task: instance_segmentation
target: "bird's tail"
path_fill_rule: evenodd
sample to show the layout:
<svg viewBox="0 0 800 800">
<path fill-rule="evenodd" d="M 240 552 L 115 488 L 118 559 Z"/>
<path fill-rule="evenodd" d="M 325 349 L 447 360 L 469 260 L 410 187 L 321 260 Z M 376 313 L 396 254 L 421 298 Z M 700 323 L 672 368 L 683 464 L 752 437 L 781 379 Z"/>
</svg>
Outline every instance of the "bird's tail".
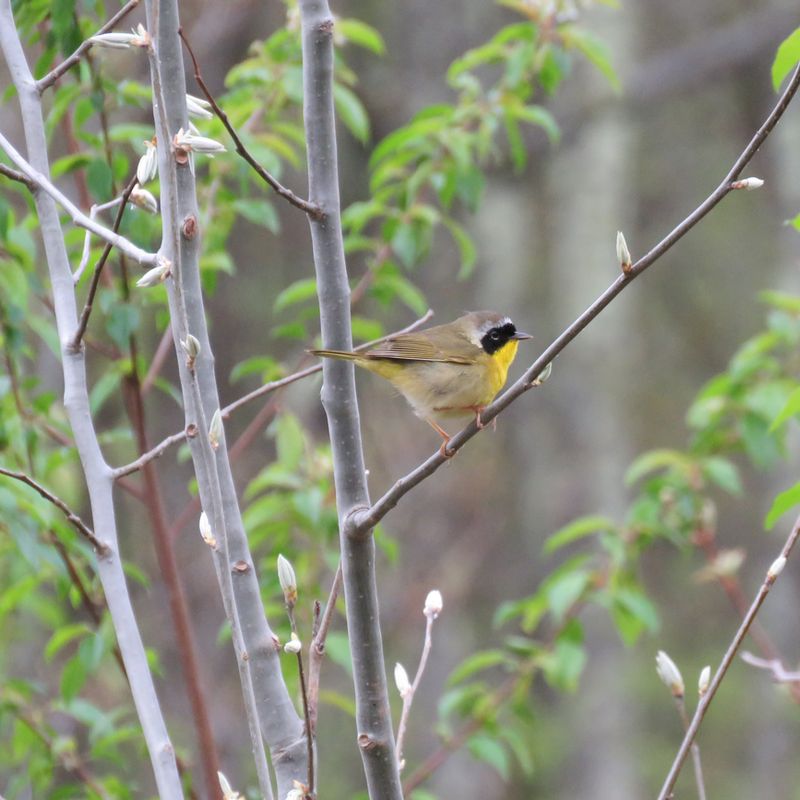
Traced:
<svg viewBox="0 0 800 800">
<path fill-rule="evenodd" d="M 335 350 L 321 349 L 313 349 L 307 351 L 312 355 L 320 357 L 355 361 L 359 359 L 359 354 L 351 352 Z"/>
</svg>

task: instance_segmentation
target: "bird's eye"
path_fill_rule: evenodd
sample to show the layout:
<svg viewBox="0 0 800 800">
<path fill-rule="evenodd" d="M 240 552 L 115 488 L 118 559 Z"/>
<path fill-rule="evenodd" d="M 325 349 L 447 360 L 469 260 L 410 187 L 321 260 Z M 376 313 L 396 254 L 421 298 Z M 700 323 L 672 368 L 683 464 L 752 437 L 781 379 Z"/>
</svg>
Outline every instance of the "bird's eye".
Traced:
<svg viewBox="0 0 800 800">
<path fill-rule="evenodd" d="M 490 333 L 490 337 L 493 341 L 497 341 L 500 339 L 500 335 L 499 331 L 493 329 Z"/>
</svg>

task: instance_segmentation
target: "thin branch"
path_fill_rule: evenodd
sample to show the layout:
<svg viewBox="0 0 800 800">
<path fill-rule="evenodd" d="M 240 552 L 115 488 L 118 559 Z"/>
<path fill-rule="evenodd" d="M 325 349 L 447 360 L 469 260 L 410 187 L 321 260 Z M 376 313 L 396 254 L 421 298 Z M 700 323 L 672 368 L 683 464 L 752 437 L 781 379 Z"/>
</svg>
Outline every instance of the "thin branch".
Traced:
<svg viewBox="0 0 800 800">
<path fill-rule="evenodd" d="M 214 561 L 231 629 L 255 748 L 262 750 L 264 740 L 272 752 L 279 797 L 286 797 L 296 778 L 305 776 L 307 766 L 303 726 L 282 677 L 280 659 L 273 644 L 274 636 L 265 615 L 258 579 L 241 516 L 223 430 L 215 450 L 207 436 L 208 422 L 220 406 L 212 349 L 205 315 L 199 268 L 201 244 L 194 172 L 188 163 L 178 163 L 170 145 L 175 131 L 187 127 L 186 92 L 177 0 L 145 0 L 147 27 L 153 39 L 153 51 L 148 53 L 153 93 L 161 190 L 162 250 L 172 264 L 172 278 L 167 281 L 169 309 L 187 425 L 195 424 L 201 434 L 189 442 L 201 500 L 220 546 Z M 179 345 L 190 334 L 198 340 L 201 351 L 190 369 Z"/>
<path fill-rule="evenodd" d="M 313 734 L 316 730 L 316 725 L 318 717 L 319 693 L 321 667 L 325 652 L 325 643 L 335 610 L 337 599 L 342 585 L 342 569 L 340 560 L 335 574 L 325 608 L 313 633 L 309 651 L 308 688 L 308 697 L 310 728 Z"/>
<path fill-rule="evenodd" d="M 766 659 L 760 658 L 745 650 L 741 655 L 741 659 L 746 663 L 757 668 L 766 670 L 772 673 L 773 680 L 778 683 L 796 685 L 800 682 L 800 671 L 791 671 L 787 670 L 779 659 Z"/>
<path fill-rule="evenodd" d="M 691 752 L 698 796 L 698 800 L 706 800 L 706 793 L 703 775 L 702 764 L 699 746 L 695 741 L 691 747 Z M 685 703 L 685 696 L 673 697 L 684 731 L 688 730 L 689 724 Z"/>
<path fill-rule="evenodd" d="M 24 174 L 3 164 L 0 164 L 0 174 L 9 179 L 23 184 L 32 192 L 36 190 L 36 184 Z"/>
<path fill-rule="evenodd" d="M 669 250 L 714 208 L 732 189 L 731 185 L 750 161 L 777 124 L 800 86 L 800 67 L 798 67 L 771 113 L 742 152 L 717 188 L 688 216 L 644 256 L 623 273 L 570 325 L 555 339 L 516 382 L 481 413 L 482 427 L 492 420 L 520 396 L 537 385 L 536 381 L 559 354 L 636 278 Z M 355 509 L 348 521 L 353 536 L 364 536 L 412 489 L 435 472 L 443 464 L 450 459 L 438 451 L 400 480 L 369 508 Z M 453 437 L 448 444 L 448 454 L 453 455 L 480 431 L 474 421 Z"/>
<path fill-rule="evenodd" d="M 332 451 L 349 642 L 353 666 L 358 742 L 370 797 L 385 800 L 401 800 L 402 793 L 396 757 L 384 661 L 375 571 L 375 544 L 372 536 L 350 537 L 347 520 L 355 509 L 367 507 L 369 500 L 353 367 L 352 363 L 327 360 L 323 366 L 322 400 L 328 423 Z M 338 167 L 333 90 L 333 18 L 327 0 L 300 0 L 303 67 L 303 104 L 309 180 L 309 200 L 323 208 L 324 219 L 309 218 L 319 301 L 323 347 L 350 350 L 352 346 L 349 287 L 341 226 Z"/>
<path fill-rule="evenodd" d="M 249 152 L 237 134 L 227 115 L 217 103 L 202 77 L 196 57 L 183 30 L 179 29 L 179 34 L 193 63 L 194 77 L 199 86 L 213 110 L 224 126 L 234 142 L 236 151 L 275 192 L 296 207 L 315 219 L 321 219 L 323 215 L 322 208 L 299 197 L 293 192 L 284 186 L 268 172 L 258 162 Z"/>
<path fill-rule="evenodd" d="M 766 573 L 764 580 L 731 642 L 705 694 L 701 697 L 685 736 L 658 796 L 658 800 L 666 800 L 672 796 L 672 790 L 710 704 L 745 638 L 755 618 L 786 562 L 800 535 L 800 517 L 797 518 L 779 556 Z"/>
<path fill-rule="evenodd" d="M 85 305 L 80 316 L 78 326 L 74 336 L 67 346 L 72 352 L 76 352 L 80 349 L 82 339 L 87 327 L 97 289 L 99 284 L 100 277 L 106 262 L 113 248 L 113 244 L 107 243 L 94 269 L 91 279 Z M 112 233 L 118 233 L 128 201 L 138 181 L 135 174 L 128 183 L 121 195 L 119 206 L 112 228 Z"/>
<path fill-rule="evenodd" d="M 75 51 L 60 64 L 36 82 L 36 90 L 41 94 L 77 63 L 92 46 L 92 42 L 87 38 Z M 124 6 L 97 31 L 97 35 L 109 32 L 133 10 L 139 5 L 140 0 L 129 0 L 129 2 Z"/>
<path fill-rule="evenodd" d="M 98 539 L 93 532 L 76 513 L 71 510 L 67 504 L 35 480 L 23 473 L 0 467 L 0 474 L 24 483 L 35 490 L 45 499 L 59 509 L 73 526 L 92 546 L 99 556 L 103 557 L 108 555 L 110 551 L 108 545 Z"/>
<path fill-rule="evenodd" d="M 314 749 L 314 740 L 309 707 L 309 699 L 301 647 L 296 653 L 299 680 L 305 727 L 305 736 L 307 747 L 307 778 L 304 790 L 304 800 L 314 800 L 315 794 L 314 790 L 315 782 Z M 291 627 L 293 638 L 297 637 L 297 628 L 294 610 L 294 606 L 297 596 L 295 586 L 294 595 L 291 601 L 284 588 L 286 600 L 286 608 Z"/>
<path fill-rule="evenodd" d="M 0 146 L 6 153 L 11 160 L 32 183 L 47 194 L 66 211 L 76 225 L 89 231 L 115 247 L 141 264 L 147 266 L 152 266 L 157 263 L 159 258 L 158 254 L 146 252 L 127 239 L 103 226 L 84 213 L 71 201 L 48 179 L 23 158 L 4 135 L 0 132 Z"/>
<path fill-rule="evenodd" d="M 167 437 L 164 440 L 132 462 L 126 465 L 113 470 L 112 476 L 115 480 L 140 470 L 142 467 L 156 459 L 160 458 L 166 450 L 174 444 L 180 443 L 197 435 L 197 428 L 189 425 L 186 430 L 180 432 Z"/>
<path fill-rule="evenodd" d="M 402 694 L 403 703 L 398 728 L 396 743 L 396 755 L 401 771 L 404 765 L 402 754 L 408 720 L 415 695 L 426 667 L 432 644 L 432 634 L 433 624 L 439 615 L 426 612 L 426 624 L 424 642 L 419 664 L 413 681 L 407 691 Z"/>
<path fill-rule="evenodd" d="M 154 354 L 149 367 L 142 384 L 142 390 L 143 396 L 147 394 L 153 386 L 173 348 L 172 332 L 169 325 L 164 331 Z"/>
</svg>

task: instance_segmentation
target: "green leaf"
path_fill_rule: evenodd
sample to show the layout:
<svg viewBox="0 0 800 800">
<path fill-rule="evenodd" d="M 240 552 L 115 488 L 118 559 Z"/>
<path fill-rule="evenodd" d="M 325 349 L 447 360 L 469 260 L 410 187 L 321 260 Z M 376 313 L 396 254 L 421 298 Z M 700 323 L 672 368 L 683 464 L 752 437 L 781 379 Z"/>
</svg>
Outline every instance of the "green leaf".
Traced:
<svg viewBox="0 0 800 800">
<path fill-rule="evenodd" d="M 479 733 L 472 736 L 468 741 L 467 745 L 469 750 L 474 757 L 492 766 L 501 776 L 505 780 L 509 780 L 510 768 L 508 754 L 501 744 L 495 739 L 484 733 Z"/>
<path fill-rule="evenodd" d="M 800 299 L 797 295 L 775 290 L 765 290 L 758 293 L 759 301 L 772 307 L 784 310 L 794 314 L 800 314 Z"/>
<path fill-rule="evenodd" d="M 67 625 L 58 629 L 54 632 L 45 648 L 44 653 L 45 660 L 49 662 L 62 648 L 74 640 L 91 633 L 91 629 L 84 623 L 75 623 L 77 624 Z"/>
<path fill-rule="evenodd" d="M 83 686 L 89 674 L 78 654 L 66 661 L 61 675 L 60 690 L 62 698 L 68 703 L 75 698 Z"/>
<path fill-rule="evenodd" d="M 800 504 L 800 481 L 797 484 L 781 493 L 775 498 L 769 511 L 764 521 L 765 530 L 771 530 L 779 518 L 790 509 Z"/>
<path fill-rule="evenodd" d="M 236 212 L 253 224 L 261 226 L 276 234 L 279 232 L 280 226 L 279 220 L 274 205 L 266 200 L 246 198 L 239 198 L 233 201 L 233 207 Z"/>
<path fill-rule="evenodd" d="M 290 470 L 296 469 L 299 465 L 305 449 L 305 441 L 303 429 L 296 417 L 288 412 L 279 416 L 275 423 L 277 455 L 279 461 L 284 468 Z"/>
<path fill-rule="evenodd" d="M 538 126 L 542 128 L 552 143 L 556 143 L 560 137 L 560 130 L 558 125 L 551 113 L 546 109 L 537 105 L 523 106 L 515 108 L 513 112 L 517 119 L 525 121 Z"/>
<path fill-rule="evenodd" d="M 614 592 L 613 599 L 612 615 L 623 640 L 628 646 L 634 644 L 643 630 L 655 632 L 659 629 L 660 622 L 656 608 L 649 599 L 637 588 L 628 586 L 621 588 Z"/>
<path fill-rule="evenodd" d="M 368 116 L 363 104 L 353 91 L 339 83 L 334 86 L 334 100 L 339 117 L 356 139 L 363 143 L 367 142 L 370 136 L 370 125 Z"/>
<path fill-rule="evenodd" d="M 278 312 L 292 305 L 303 302 L 316 296 L 316 280 L 312 278 L 295 281 L 279 293 L 274 302 L 273 307 L 274 312 Z"/>
<path fill-rule="evenodd" d="M 474 242 L 465 229 L 450 218 L 444 217 L 442 221 L 451 234 L 459 249 L 461 263 L 458 278 L 463 279 L 469 276 L 472 272 L 475 264 L 477 252 Z"/>
<path fill-rule="evenodd" d="M 112 172 L 110 166 L 103 160 L 94 158 L 88 166 L 86 175 L 88 186 L 97 201 L 106 201 L 112 196 Z"/>
<path fill-rule="evenodd" d="M 504 651 L 495 649 L 491 650 L 481 651 L 470 656 L 463 661 L 460 665 L 456 667 L 447 679 L 447 685 L 452 686 L 461 682 L 470 677 L 476 673 L 500 664 L 504 664 L 509 662 L 509 656 Z"/>
<path fill-rule="evenodd" d="M 624 479 L 625 484 L 629 486 L 635 483 L 648 474 L 652 472 L 675 467 L 683 469 L 688 465 L 689 461 L 685 454 L 675 450 L 663 449 L 656 449 L 645 453 L 636 459 L 626 472 Z"/>
<path fill-rule="evenodd" d="M 572 606 L 580 599 L 591 580 L 591 573 L 584 570 L 577 570 L 564 574 L 548 585 L 546 594 L 548 605 L 556 621 L 560 622 Z"/>
<path fill-rule="evenodd" d="M 800 414 L 800 386 L 792 391 L 781 410 L 773 420 L 769 427 L 769 432 L 772 433 L 781 427 L 790 419 Z"/>
<path fill-rule="evenodd" d="M 740 495 L 742 491 L 741 481 L 736 466 L 727 459 L 720 457 L 709 457 L 703 461 L 702 467 L 706 478 L 719 487 L 733 495 Z"/>
<path fill-rule="evenodd" d="M 609 518 L 598 515 L 593 515 L 580 518 L 563 527 L 547 538 L 544 543 L 543 550 L 544 554 L 550 554 L 563 547 L 575 541 L 597 532 L 613 532 L 617 530 L 617 524 Z"/>
<path fill-rule="evenodd" d="M 135 333 L 139 326 L 140 315 L 137 307 L 127 303 L 122 303 L 115 308 L 106 322 L 106 330 L 111 338 L 123 352 L 127 349 L 130 343 L 130 336 Z"/>
<path fill-rule="evenodd" d="M 607 46 L 593 35 L 582 29 L 571 26 L 563 26 L 562 35 L 565 44 L 573 46 L 579 50 L 605 77 L 616 92 L 621 91 L 621 85 L 615 69 L 611 63 L 609 50 Z"/>
<path fill-rule="evenodd" d="M 775 91 L 777 91 L 784 79 L 800 60 L 800 27 L 799 27 L 783 41 L 778 48 L 772 67 L 772 80 Z"/>
<path fill-rule="evenodd" d="M 379 32 L 371 26 L 357 19 L 339 19 L 336 23 L 336 29 L 337 33 L 344 37 L 347 41 L 366 49 L 378 55 L 382 55 L 385 51 L 385 44 Z"/>
</svg>

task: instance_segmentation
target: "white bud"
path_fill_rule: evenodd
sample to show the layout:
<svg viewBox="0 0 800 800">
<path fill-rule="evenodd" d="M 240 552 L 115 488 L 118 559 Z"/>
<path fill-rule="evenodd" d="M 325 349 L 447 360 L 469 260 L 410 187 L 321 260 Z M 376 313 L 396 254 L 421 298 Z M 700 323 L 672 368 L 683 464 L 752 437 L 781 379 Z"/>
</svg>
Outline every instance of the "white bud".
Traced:
<svg viewBox="0 0 800 800">
<path fill-rule="evenodd" d="M 141 23 L 135 29 L 131 29 L 131 33 L 108 33 L 93 35 L 89 40 L 92 44 L 113 49 L 128 49 L 132 47 L 150 48 L 152 41 L 150 35 Z"/>
<path fill-rule="evenodd" d="M 552 373 L 552 362 L 549 362 L 542 371 L 537 378 L 534 379 L 532 383 L 533 386 L 540 386 L 549 379 Z"/>
<path fill-rule="evenodd" d="M 425 601 L 423 612 L 425 616 L 434 619 L 436 619 L 443 609 L 443 599 L 440 590 L 431 590 L 428 594 Z"/>
<path fill-rule="evenodd" d="M 408 675 L 404 667 L 399 662 L 395 664 L 394 673 L 394 678 L 396 686 L 401 698 L 405 699 L 411 692 L 412 688 Z"/>
<path fill-rule="evenodd" d="M 291 635 L 290 641 L 284 645 L 284 652 L 291 654 L 298 654 L 302 649 L 302 643 L 296 633 L 292 632 Z"/>
<path fill-rule="evenodd" d="M 286 800 L 304 800 L 308 792 L 307 791 L 308 787 L 296 779 L 293 782 L 293 788 L 287 793 Z"/>
<path fill-rule="evenodd" d="M 148 288 L 164 282 L 171 274 L 171 263 L 165 259 L 159 259 L 159 264 L 148 271 L 136 282 L 136 286 L 140 288 Z"/>
<path fill-rule="evenodd" d="M 214 154 L 226 151 L 226 147 L 221 143 L 210 138 L 197 135 L 191 132 L 186 132 L 181 128 L 175 135 L 173 139 L 174 146 L 177 151 L 181 151 L 185 154 L 191 152 L 200 153 L 212 156 Z"/>
<path fill-rule="evenodd" d="M 242 800 L 242 795 L 239 793 L 233 790 L 225 775 L 220 771 L 217 772 L 218 778 L 223 797 L 223 800 Z"/>
<path fill-rule="evenodd" d="M 186 340 L 180 340 L 180 345 L 187 357 L 187 366 L 189 369 L 193 369 L 197 358 L 201 351 L 201 348 L 199 340 L 191 334 L 187 334 Z"/>
<path fill-rule="evenodd" d="M 131 192 L 130 198 L 134 205 L 152 214 L 158 214 L 158 202 L 152 193 L 137 186 Z"/>
<path fill-rule="evenodd" d="M 630 269 L 632 262 L 631 256 L 624 234 L 618 230 L 616 238 L 616 252 L 618 261 L 622 268 L 623 272 L 627 273 Z"/>
<path fill-rule="evenodd" d="M 206 119 L 210 119 L 214 116 L 211 111 L 212 105 L 204 99 L 203 99 L 187 94 L 186 96 L 187 110 L 190 116 Z"/>
<path fill-rule="evenodd" d="M 204 542 L 209 546 L 216 549 L 217 542 L 215 538 L 209 521 L 206 512 L 203 511 L 200 516 L 199 521 L 199 530 Z"/>
<path fill-rule="evenodd" d="M 768 579 L 775 580 L 782 572 L 786 564 L 787 560 L 785 556 L 781 555 L 773 562 L 768 571 L 767 574 Z"/>
<path fill-rule="evenodd" d="M 223 423 L 220 409 L 217 409 L 214 413 L 209 427 L 208 436 L 209 441 L 213 450 L 218 449 L 223 433 Z"/>
<path fill-rule="evenodd" d="M 756 177 L 749 177 L 749 178 L 738 180 L 731 183 L 731 189 L 735 190 L 739 190 L 743 189 L 749 191 L 761 188 L 764 184 L 764 180 Z"/>
<path fill-rule="evenodd" d="M 140 186 L 142 186 L 156 177 L 158 172 L 158 166 L 157 149 L 155 145 L 152 141 L 145 141 L 144 143 L 146 148 L 145 152 L 141 157 L 137 166 L 137 180 Z"/>
<path fill-rule="evenodd" d="M 698 694 L 702 697 L 707 691 L 710 683 L 711 669 L 707 664 L 701 671 L 698 682 Z"/>
<path fill-rule="evenodd" d="M 283 592 L 286 604 L 291 608 L 295 605 L 298 596 L 296 575 L 293 567 L 290 561 L 280 553 L 277 560 L 277 569 L 279 582 Z"/>
<path fill-rule="evenodd" d="M 674 697 L 683 697 L 685 692 L 684 684 L 682 676 L 678 668 L 669 656 L 663 651 L 658 651 L 656 658 L 656 667 L 658 676 L 662 681 L 670 690 Z"/>
</svg>

